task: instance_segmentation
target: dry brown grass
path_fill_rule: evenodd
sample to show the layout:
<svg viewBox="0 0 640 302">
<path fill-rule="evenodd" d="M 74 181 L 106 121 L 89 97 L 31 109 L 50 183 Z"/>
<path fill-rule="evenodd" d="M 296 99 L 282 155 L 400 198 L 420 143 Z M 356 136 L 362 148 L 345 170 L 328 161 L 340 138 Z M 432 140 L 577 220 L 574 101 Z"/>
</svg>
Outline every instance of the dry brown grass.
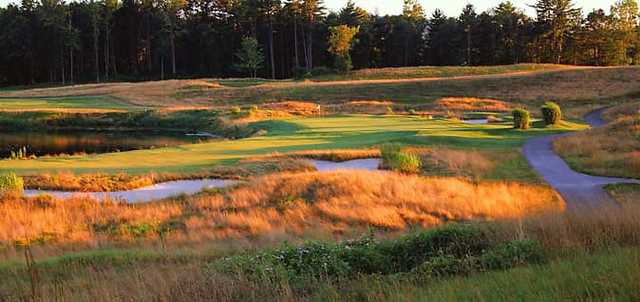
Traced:
<svg viewBox="0 0 640 302">
<path fill-rule="evenodd" d="M 275 156 L 251 159 L 242 160 L 233 165 L 226 166 L 222 165 L 198 172 L 184 173 L 155 173 L 140 175 L 132 175 L 124 173 L 110 174 L 95 173 L 77 174 L 66 171 L 60 171 L 56 173 L 45 173 L 37 175 L 30 175 L 24 176 L 25 186 L 30 189 L 55 190 L 86 192 L 104 192 L 133 190 L 159 183 L 178 180 L 213 178 L 235 180 L 245 180 L 251 177 L 282 172 L 304 172 L 315 171 L 315 167 L 303 158 Z"/>
<path fill-rule="evenodd" d="M 585 131 L 571 136 L 563 137 L 555 141 L 553 148 L 574 166 L 583 171 L 598 175 L 640 178 L 640 116 L 630 116 L 621 118 L 605 127 Z"/>
<path fill-rule="evenodd" d="M 321 113 L 321 107 L 317 104 L 309 102 L 301 101 L 285 101 L 283 102 L 267 103 L 259 106 L 260 109 L 264 110 L 279 111 L 288 113 L 292 115 L 305 116 L 310 116 L 317 115 Z"/>
<path fill-rule="evenodd" d="M 119 191 L 128 190 L 153 185 L 155 181 L 151 175 L 138 176 L 134 176 L 122 173 L 116 174 L 86 174 L 78 175 L 68 172 L 61 171 L 55 174 L 47 173 L 29 176 L 24 177 L 26 187 L 47 190 L 58 190 L 79 191 L 90 192 Z"/>
<path fill-rule="evenodd" d="M 445 111 L 473 111 L 496 112 L 505 112 L 513 109 L 513 105 L 502 101 L 490 99 L 484 99 L 464 97 L 445 97 L 447 98 L 442 98 L 436 101 L 435 105 L 437 109 Z"/>
<path fill-rule="evenodd" d="M 220 88 L 220 84 L 212 83 L 205 79 L 199 80 L 176 80 L 154 81 L 135 83 L 122 82 L 118 83 L 98 84 L 90 84 L 69 86 L 52 88 L 42 88 L 26 90 L 4 92 L 0 95 L 10 97 L 48 97 L 108 95 L 133 104 L 148 107 L 176 107 L 185 106 L 191 108 L 195 106 L 201 108 L 208 108 L 213 105 L 210 100 L 194 98 L 186 102 L 181 102 L 174 97 L 180 91 L 186 89 L 191 89 L 199 91 Z"/>
<path fill-rule="evenodd" d="M 331 104 L 324 107 L 327 112 L 332 113 L 359 114 L 384 114 L 389 113 L 389 108 L 393 109 L 394 105 L 393 101 L 383 100 L 353 100 L 340 104 Z"/>
<path fill-rule="evenodd" d="M 161 107 L 186 106 L 212 107 L 270 102 L 274 100 L 303 100 L 324 104 L 346 103 L 355 100 L 374 100 L 382 101 L 391 99 L 395 101 L 428 102 L 444 97 L 472 97 L 502 100 L 521 103 L 554 100 L 559 102 L 572 101 L 596 100 L 624 96 L 638 91 L 637 83 L 640 79 L 640 68 L 632 67 L 598 68 L 575 68 L 508 74 L 484 75 L 448 78 L 376 80 L 363 80 L 316 82 L 277 82 L 247 87 L 221 87 L 207 79 L 199 80 L 176 80 L 135 83 L 119 83 L 95 85 L 83 85 L 4 92 L 0 95 L 18 97 L 83 95 L 109 95 L 140 106 Z"/>
<path fill-rule="evenodd" d="M 624 117 L 640 115 L 640 103 L 636 102 L 631 102 L 633 103 L 624 104 L 613 107 L 607 110 L 603 114 L 603 118 L 608 121 L 614 121 Z"/>
<path fill-rule="evenodd" d="M 307 159 L 324 160 L 340 162 L 359 159 L 374 158 L 380 157 L 380 153 L 379 149 L 334 149 L 332 150 L 315 150 L 299 151 L 288 153 L 285 155 L 276 154 L 270 156 L 280 157 L 303 158 Z"/>
<path fill-rule="evenodd" d="M 513 219 L 549 212 L 563 211 L 564 204 L 558 195 L 547 187 L 515 183 L 483 182 L 477 183 L 454 178 L 426 178 L 388 173 L 366 172 L 337 172 L 331 173 L 280 174 L 258 178 L 240 187 L 230 189 L 222 194 L 207 194 L 176 201 L 134 205 L 107 202 L 99 203 L 89 199 L 77 198 L 58 200 L 42 197 L 30 199 L 5 196 L 0 203 L 0 241 L 4 246 L 22 238 L 38 238 L 44 235 L 61 244 L 69 243 L 92 245 L 136 239 L 129 229 L 141 225 L 158 225 L 170 221 L 182 221 L 186 227 L 184 233 L 175 234 L 175 242 L 203 242 L 211 240 L 273 238 L 305 238 L 311 234 L 325 234 L 338 237 L 347 236 L 354 230 L 365 230 L 371 227 L 400 232 L 413 226 L 430 227 L 449 221 Z M 142 236 L 154 238 L 155 232 Z"/>
<path fill-rule="evenodd" d="M 319 293 L 327 286 L 335 286 L 337 290 L 357 289 L 362 292 L 365 288 L 349 286 L 350 280 L 338 280 L 341 284 L 332 283 L 328 280 L 319 280 L 308 287 L 309 291 L 294 290 L 294 285 L 271 274 L 261 281 L 217 272 L 209 265 L 210 258 L 194 256 L 175 261 L 171 256 L 156 259 L 135 261 L 124 264 L 112 264 L 97 257 L 84 263 L 80 260 L 72 261 L 52 267 L 50 273 L 44 265 L 41 273 L 46 276 L 38 288 L 43 301 L 256 301 L 311 301 L 309 294 Z M 500 222 L 486 226 L 483 230 L 489 239 L 502 242 L 518 239 L 539 240 L 551 261 L 548 265 L 553 266 L 556 260 L 572 259 L 576 255 L 585 255 L 584 251 L 596 252 L 617 247 L 637 247 L 640 243 L 640 208 L 635 207 L 624 210 L 610 209 L 580 214 L 564 213 Z M 26 272 L 18 270 L 8 272 L 6 284 L 0 285 L 11 297 L 29 299 L 29 284 L 25 279 Z M 366 285 L 368 292 L 381 291 L 379 282 L 370 279 Z M 571 266 L 563 268 L 560 273 L 565 273 Z M 334 297 L 334 301 L 340 301 L 342 297 Z M 410 284 L 414 286 L 425 286 L 422 284 Z M 390 286 L 403 284 L 394 282 Z M 387 297 L 380 293 L 379 298 Z"/>
<path fill-rule="evenodd" d="M 640 184 L 619 184 L 615 185 L 611 185 L 606 187 L 607 192 L 621 205 L 626 208 L 635 208 L 639 207 L 640 203 Z"/>
</svg>

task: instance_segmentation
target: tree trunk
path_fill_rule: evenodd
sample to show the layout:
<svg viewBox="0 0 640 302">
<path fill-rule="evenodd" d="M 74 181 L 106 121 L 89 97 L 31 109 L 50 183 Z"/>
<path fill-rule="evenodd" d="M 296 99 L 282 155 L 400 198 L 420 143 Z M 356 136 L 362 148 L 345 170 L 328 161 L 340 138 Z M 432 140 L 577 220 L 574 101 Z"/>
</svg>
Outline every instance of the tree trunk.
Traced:
<svg viewBox="0 0 640 302">
<path fill-rule="evenodd" d="M 275 79 L 276 75 L 275 66 L 274 49 L 273 36 L 273 22 L 271 17 L 270 16 L 269 23 L 269 51 L 270 55 L 271 75 L 272 79 Z"/>
<path fill-rule="evenodd" d="M 300 66 L 299 59 L 299 53 L 298 49 L 299 45 L 298 40 L 298 29 L 297 20 L 294 16 L 294 44 L 295 62 L 295 66 L 297 70 Z"/>
<path fill-rule="evenodd" d="M 305 67 L 307 72 L 311 71 L 310 70 L 308 54 L 307 47 L 307 43 L 306 32 L 304 28 L 303 28 L 302 32 L 303 46 L 303 50 L 305 62 Z"/>
<path fill-rule="evenodd" d="M 170 37 L 171 50 L 172 62 L 172 74 L 174 78 L 176 74 L 176 60 L 175 41 L 175 33 L 173 29 L 172 30 Z"/>
<path fill-rule="evenodd" d="M 309 39 L 307 51 L 309 52 L 308 56 L 309 64 L 309 70 L 312 70 L 313 68 L 313 29 L 310 29 L 308 36 L 308 41 Z"/>
<path fill-rule="evenodd" d="M 62 84 L 65 85 L 66 83 L 65 72 L 66 74 L 65 67 L 65 61 L 64 54 L 65 52 L 63 47 L 61 50 L 61 76 Z"/>
<path fill-rule="evenodd" d="M 110 42 L 110 36 L 109 21 L 105 19 L 105 47 L 104 51 L 105 75 L 105 79 L 109 79 L 110 62 L 109 57 L 110 59 L 110 46 L 109 48 Z"/>
<path fill-rule="evenodd" d="M 73 48 L 70 48 L 70 83 L 74 84 L 74 57 Z"/>
<path fill-rule="evenodd" d="M 94 27 L 94 46 L 95 60 L 95 64 L 96 82 L 99 83 L 100 81 L 100 70 L 99 65 L 100 67 L 99 60 L 99 46 L 98 48 L 99 40 L 99 31 L 96 23 Z"/>
<path fill-rule="evenodd" d="M 161 80 L 164 80 L 164 56 L 162 56 L 161 61 Z"/>
</svg>

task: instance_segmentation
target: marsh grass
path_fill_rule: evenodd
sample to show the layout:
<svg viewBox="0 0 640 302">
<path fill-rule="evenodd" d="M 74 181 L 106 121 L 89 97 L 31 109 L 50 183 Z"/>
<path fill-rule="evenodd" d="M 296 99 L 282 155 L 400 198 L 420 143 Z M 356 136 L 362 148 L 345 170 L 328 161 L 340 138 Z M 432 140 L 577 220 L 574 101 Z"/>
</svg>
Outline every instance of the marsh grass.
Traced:
<svg viewBox="0 0 640 302">
<path fill-rule="evenodd" d="M 557 194 L 550 189 L 542 186 L 499 182 L 474 182 L 452 178 L 427 178 L 390 173 L 344 171 L 332 173 L 281 174 L 261 177 L 235 188 L 157 203 L 131 205 L 114 202 L 97 203 L 93 200 L 80 197 L 63 200 L 43 196 L 35 198 L 4 197 L 0 205 L 0 240 L 5 246 L 18 238 L 48 235 L 58 244 L 102 245 L 111 242 L 129 242 L 137 239 L 156 241 L 158 237 L 152 233 L 134 231 L 140 227 L 178 221 L 185 225 L 184 232 L 168 235 L 178 242 L 202 242 L 211 240 L 266 238 L 304 238 L 310 234 L 323 234 L 339 237 L 349 236 L 354 231 L 372 228 L 398 233 L 416 226 L 428 228 L 450 221 L 487 220 L 516 218 L 538 213 L 561 211 L 565 208 Z"/>
</svg>

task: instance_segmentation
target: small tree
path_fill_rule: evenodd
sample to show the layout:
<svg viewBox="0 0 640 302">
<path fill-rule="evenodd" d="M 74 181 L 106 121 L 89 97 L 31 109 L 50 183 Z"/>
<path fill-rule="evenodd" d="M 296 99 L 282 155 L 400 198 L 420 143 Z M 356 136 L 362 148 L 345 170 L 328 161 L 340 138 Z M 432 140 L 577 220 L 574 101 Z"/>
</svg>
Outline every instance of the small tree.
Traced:
<svg viewBox="0 0 640 302">
<path fill-rule="evenodd" d="M 553 102 L 546 102 L 541 108 L 542 113 L 545 124 L 546 125 L 555 125 L 559 123 L 562 119 L 562 114 L 561 109 L 559 105 Z"/>
<path fill-rule="evenodd" d="M 530 126 L 530 112 L 524 109 L 517 109 L 512 112 L 513 116 L 514 128 L 517 129 L 527 130 Z"/>
<path fill-rule="evenodd" d="M 262 68 L 265 58 L 262 49 L 260 48 L 256 39 L 251 37 L 247 37 L 242 40 L 240 50 L 236 53 L 236 57 L 241 61 L 236 66 L 240 69 L 250 72 L 252 78 L 256 78 L 258 69 Z"/>
<path fill-rule="evenodd" d="M 356 41 L 355 37 L 359 31 L 359 27 L 351 27 L 344 25 L 334 26 L 330 28 L 329 47 L 329 52 L 335 55 L 335 68 L 340 72 L 346 73 L 353 68 L 350 53 L 351 49 Z"/>
</svg>

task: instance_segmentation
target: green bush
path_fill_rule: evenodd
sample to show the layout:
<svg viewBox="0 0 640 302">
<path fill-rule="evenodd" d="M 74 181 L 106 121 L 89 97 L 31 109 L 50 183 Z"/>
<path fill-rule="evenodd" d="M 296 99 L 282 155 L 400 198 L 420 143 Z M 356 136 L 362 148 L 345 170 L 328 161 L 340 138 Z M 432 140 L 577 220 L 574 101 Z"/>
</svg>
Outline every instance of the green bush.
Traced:
<svg viewBox="0 0 640 302">
<path fill-rule="evenodd" d="M 5 173 L 0 175 L 0 193 L 7 192 L 22 192 L 24 189 L 24 182 L 22 178 L 17 176 L 15 173 Z"/>
<path fill-rule="evenodd" d="M 506 269 L 520 265 L 541 263 L 545 260 L 541 246 L 536 241 L 515 241 L 500 243 L 495 243 L 487 237 L 488 235 L 476 226 L 465 224 L 452 224 L 435 229 L 408 235 L 392 240 L 378 241 L 371 235 L 341 243 L 321 242 L 311 242 L 298 247 L 285 244 L 280 248 L 259 253 L 253 253 L 228 257 L 214 262 L 211 267 L 216 271 L 238 276 L 252 280 L 293 282 L 294 287 L 311 280 L 337 279 L 368 275 L 389 275 L 411 273 L 412 277 L 429 279 L 491 270 Z"/>
<path fill-rule="evenodd" d="M 546 102 L 541 108 L 542 115 L 545 123 L 545 125 L 555 125 L 559 123 L 562 119 L 562 114 L 561 109 L 559 105 L 553 102 Z"/>
<path fill-rule="evenodd" d="M 408 153 L 402 151 L 402 149 L 399 145 L 392 144 L 384 145 L 380 148 L 384 168 L 403 173 L 418 173 L 422 165 L 421 159 L 416 155 Z"/>
<path fill-rule="evenodd" d="M 480 261 L 485 269 L 493 270 L 504 269 L 526 264 L 539 263 L 543 262 L 544 258 L 544 251 L 538 242 L 530 240 L 519 240 L 510 242 L 497 246 L 486 253 L 481 257 Z"/>
<path fill-rule="evenodd" d="M 477 261 L 475 257 L 466 257 L 460 258 L 449 255 L 440 255 L 432 258 L 417 267 L 415 271 L 420 277 L 430 277 L 432 278 L 445 277 L 457 275 L 465 275 L 477 270 Z"/>
<path fill-rule="evenodd" d="M 524 109 L 517 109 L 512 112 L 513 116 L 513 121 L 515 130 L 516 129 L 522 129 L 524 130 L 529 129 L 531 121 L 530 120 L 530 112 Z"/>
<path fill-rule="evenodd" d="M 383 245 L 384 253 L 392 256 L 392 263 L 396 270 L 401 271 L 410 271 L 433 257 L 445 255 L 460 258 L 469 256 L 478 255 L 488 248 L 489 242 L 482 232 L 478 228 L 467 225 L 459 225 L 455 224 L 445 226 L 437 229 L 406 236 L 394 241 L 389 241 Z"/>
</svg>

